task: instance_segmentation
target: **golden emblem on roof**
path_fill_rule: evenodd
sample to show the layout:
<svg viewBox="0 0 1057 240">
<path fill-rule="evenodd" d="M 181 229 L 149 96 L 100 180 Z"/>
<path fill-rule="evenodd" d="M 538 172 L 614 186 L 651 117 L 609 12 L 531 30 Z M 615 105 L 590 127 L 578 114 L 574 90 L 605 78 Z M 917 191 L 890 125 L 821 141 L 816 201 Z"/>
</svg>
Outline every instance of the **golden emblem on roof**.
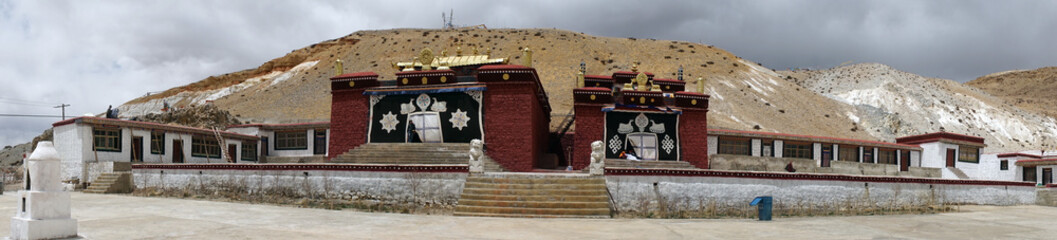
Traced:
<svg viewBox="0 0 1057 240">
<path fill-rule="evenodd" d="M 421 52 L 418 58 L 420 63 L 422 64 L 422 70 L 430 70 L 431 64 L 432 64 L 434 60 L 434 56 L 432 50 L 428 48 L 424 48 Z"/>
<path fill-rule="evenodd" d="M 643 91 L 649 91 L 649 90 L 646 86 L 648 79 L 647 75 L 643 73 L 639 73 L 634 79 L 633 82 L 634 82 L 638 85 L 636 90 Z"/>
</svg>

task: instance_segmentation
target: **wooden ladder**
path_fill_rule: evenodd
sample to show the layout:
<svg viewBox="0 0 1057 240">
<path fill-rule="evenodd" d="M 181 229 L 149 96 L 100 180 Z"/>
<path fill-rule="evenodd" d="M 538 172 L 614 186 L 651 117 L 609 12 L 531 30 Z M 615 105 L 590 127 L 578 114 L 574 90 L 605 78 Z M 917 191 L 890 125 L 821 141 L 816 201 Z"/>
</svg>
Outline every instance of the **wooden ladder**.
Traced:
<svg viewBox="0 0 1057 240">
<path fill-rule="evenodd" d="M 213 133 L 217 140 L 221 155 L 221 160 L 225 162 L 232 163 L 234 159 L 230 159 L 228 154 L 227 151 L 227 146 L 226 142 L 222 136 L 218 127 L 213 127 Z"/>
</svg>

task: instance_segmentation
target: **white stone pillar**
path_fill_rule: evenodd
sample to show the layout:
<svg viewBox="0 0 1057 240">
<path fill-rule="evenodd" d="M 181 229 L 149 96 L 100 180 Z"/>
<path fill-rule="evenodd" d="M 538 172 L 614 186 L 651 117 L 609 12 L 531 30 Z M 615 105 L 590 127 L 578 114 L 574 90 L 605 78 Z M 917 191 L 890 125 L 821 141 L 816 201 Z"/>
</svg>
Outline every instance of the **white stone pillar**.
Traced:
<svg viewBox="0 0 1057 240">
<path fill-rule="evenodd" d="M 50 141 L 40 141 L 38 145 L 25 164 L 26 171 L 24 189 L 18 192 L 18 210 L 11 221 L 11 239 L 48 239 L 77 237 L 77 221 L 71 218 L 70 211 L 70 198 L 69 193 L 64 191 L 61 182 L 61 166 L 58 154 Z"/>
<path fill-rule="evenodd" d="M 831 161 L 837 161 L 839 158 L 839 145 L 837 144 L 832 144 L 831 147 L 832 157 Z"/>
<path fill-rule="evenodd" d="M 707 136 L 707 139 L 708 155 L 713 155 L 718 154 L 718 137 L 716 136 Z"/>
<path fill-rule="evenodd" d="M 778 158 L 782 158 L 784 154 L 784 142 L 781 140 L 775 140 L 773 144 L 773 149 L 774 157 Z"/>
<path fill-rule="evenodd" d="M 821 167 L 822 153 L 822 144 L 820 143 L 813 143 L 813 155 L 812 153 L 813 158 L 816 162 L 816 166 L 817 166 Z"/>
<path fill-rule="evenodd" d="M 876 148 L 872 148 L 872 163 L 877 164 L 878 162 L 878 149 Z"/>
<path fill-rule="evenodd" d="M 896 154 L 896 164 L 898 167 L 899 171 L 902 171 L 902 161 L 903 163 L 902 154 L 902 150 L 897 149 L 895 152 Z"/>
<path fill-rule="evenodd" d="M 864 149 L 866 148 L 860 146 L 859 149 L 859 151 L 857 161 L 861 163 L 865 163 L 866 161 L 865 157 L 865 153 Z"/>
<path fill-rule="evenodd" d="M 751 139 L 751 146 L 750 153 L 751 151 L 751 156 L 755 156 L 758 157 L 762 155 L 761 150 L 762 143 L 760 139 Z"/>
</svg>

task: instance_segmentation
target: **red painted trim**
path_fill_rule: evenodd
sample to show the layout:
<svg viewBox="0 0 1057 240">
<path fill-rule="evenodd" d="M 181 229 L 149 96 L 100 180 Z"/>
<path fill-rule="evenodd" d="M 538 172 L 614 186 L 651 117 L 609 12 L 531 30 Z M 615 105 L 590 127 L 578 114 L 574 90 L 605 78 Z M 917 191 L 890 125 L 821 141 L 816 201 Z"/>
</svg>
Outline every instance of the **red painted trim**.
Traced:
<svg viewBox="0 0 1057 240">
<path fill-rule="evenodd" d="M 942 139 L 947 139 L 959 141 L 962 141 L 984 145 L 984 138 L 966 135 L 947 132 L 936 132 L 919 135 L 916 135 L 896 138 L 896 142 L 900 143 L 909 144 L 916 144 L 921 143 L 934 142 L 938 141 Z"/>
<path fill-rule="evenodd" d="M 331 80 L 338 79 L 348 78 L 363 77 L 378 77 L 379 75 L 373 72 L 357 72 L 355 73 L 349 73 L 336 76 L 330 78 Z"/>
<path fill-rule="evenodd" d="M 53 127 L 57 127 L 76 123 L 114 125 L 119 127 L 140 128 L 151 130 L 167 130 L 179 133 L 198 134 L 213 134 L 213 130 L 209 129 L 197 128 L 175 125 L 170 125 L 157 123 L 105 118 L 82 116 L 53 123 Z M 228 137 L 254 140 L 259 139 L 257 136 L 243 134 L 225 131 L 220 131 L 221 134 Z"/>
<path fill-rule="evenodd" d="M 611 80 L 613 79 L 612 76 L 596 75 L 584 75 L 585 80 L 588 79 L 598 79 L 607 80 Z"/>
<path fill-rule="evenodd" d="M 479 70 L 497 70 L 516 69 L 533 69 L 533 68 L 525 66 L 520 65 L 506 64 L 493 64 L 489 65 L 485 65 L 478 68 L 476 69 Z"/>
<path fill-rule="evenodd" d="M 330 122 L 320 122 L 298 123 L 276 124 L 255 123 L 251 124 L 231 125 L 226 128 L 233 128 L 254 127 L 258 127 L 264 129 L 272 127 L 294 127 L 298 126 L 323 125 L 329 128 Z M 313 126 L 308 128 L 314 128 Z"/>
<path fill-rule="evenodd" d="M 1038 159 L 1043 157 L 1042 156 L 1030 154 L 1020 153 L 1000 153 L 996 155 L 998 158 L 1013 157 L 1023 156 L 1024 157 L 1034 158 Z"/>
<path fill-rule="evenodd" d="M 765 172 L 735 171 L 723 171 L 692 169 L 641 169 L 607 168 L 606 175 L 621 176 L 674 176 L 697 177 L 719 177 L 787 180 L 841 181 L 866 182 L 901 183 L 939 184 L 958 185 L 977 185 L 1000 186 L 1035 186 L 1035 183 L 1025 182 L 997 181 L 975 180 L 958 180 L 926 178 L 888 177 L 866 176 L 834 175 L 795 173 Z"/>
<path fill-rule="evenodd" d="M 1038 162 L 1049 161 L 1053 161 L 1057 162 L 1057 158 L 1051 158 L 1049 159 L 1033 159 L 1017 160 L 1017 162 Z"/>
<path fill-rule="evenodd" d="M 791 134 L 777 133 L 763 132 L 749 131 L 735 130 L 717 129 L 709 129 L 710 135 L 723 135 L 721 134 L 713 134 L 713 132 L 723 132 L 734 133 L 753 134 L 766 135 L 784 137 L 794 137 L 814 139 L 825 140 L 832 140 L 862 143 L 872 145 L 878 145 L 894 147 L 902 149 L 908 149 L 920 150 L 920 146 L 916 145 L 905 144 L 884 142 L 864 140 L 829 137 Z"/>
<path fill-rule="evenodd" d="M 362 171 L 385 172 L 443 172 L 464 173 L 468 172 L 468 166 L 464 165 L 392 165 L 370 164 L 132 164 L 132 169 L 158 169 L 181 170 L 239 170 L 262 171 Z"/>
</svg>

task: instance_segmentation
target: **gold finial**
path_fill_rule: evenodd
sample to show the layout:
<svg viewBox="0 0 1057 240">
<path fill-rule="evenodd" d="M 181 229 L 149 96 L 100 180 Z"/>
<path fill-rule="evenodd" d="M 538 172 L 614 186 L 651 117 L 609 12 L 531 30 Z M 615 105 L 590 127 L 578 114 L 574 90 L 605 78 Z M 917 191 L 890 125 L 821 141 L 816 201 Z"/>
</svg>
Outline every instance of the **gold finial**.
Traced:
<svg viewBox="0 0 1057 240">
<path fill-rule="evenodd" d="M 461 47 L 460 45 L 458 48 L 457 46 L 456 52 L 456 56 L 462 56 L 462 52 Z"/>
<path fill-rule="evenodd" d="M 523 65 L 527 67 L 532 67 L 532 51 L 528 48 L 527 47 L 523 49 Z"/>
<path fill-rule="evenodd" d="M 642 91 L 646 91 L 650 90 L 647 87 L 648 77 L 644 73 L 640 73 L 635 77 L 634 81 L 637 85 L 637 86 L 635 90 Z"/>
<path fill-rule="evenodd" d="M 704 81 L 702 77 L 698 77 L 696 83 L 698 87 L 698 92 L 704 94 L 705 89 L 704 82 Z"/>
<path fill-rule="evenodd" d="M 578 88 L 582 88 L 585 87 L 585 79 L 584 74 L 581 70 L 577 75 L 577 86 Z"/>
<path fill-rule="evenodd" d="M 472 51 L 473 51 L 473 55 L 478 55 L 479 53 L 479 51 L 477 47 L 475 46 Z"/>
<path fill-rule="evenodd" d="M 638 72 L 638 65 L 637 63 L 633 63 L 633 65 L 631 69 L 632 72 Z"/>
<path fill-rule="evenodd" d="M 441 53 L 442 58 L 443 57 L 447 57 L 448 55 L 448 53 L 446 49 L 443 49 Z"/>
<path fill-rule="evenodd" d="M 491 55 L 492 49 L 487 49 L 486 51 L 486 55 Z"/>
<path fill-rule="evenodd" d="M 433 63 L 434 59 L 433 53 L 431 49 L 427 48 L 426 48 L 421 51 L 418 61 L 422 64 L 422 70 L 431 70 L 431 64 Z"/>
<path fill-rule="evenodd" d="M 343 64 L 341 59 L 337 59 L 336 61 L 335 59 L 335 66 L 334 64 L 335 70 L 335 75 L 342 75 L 343 73 Z"/>
</svg>

